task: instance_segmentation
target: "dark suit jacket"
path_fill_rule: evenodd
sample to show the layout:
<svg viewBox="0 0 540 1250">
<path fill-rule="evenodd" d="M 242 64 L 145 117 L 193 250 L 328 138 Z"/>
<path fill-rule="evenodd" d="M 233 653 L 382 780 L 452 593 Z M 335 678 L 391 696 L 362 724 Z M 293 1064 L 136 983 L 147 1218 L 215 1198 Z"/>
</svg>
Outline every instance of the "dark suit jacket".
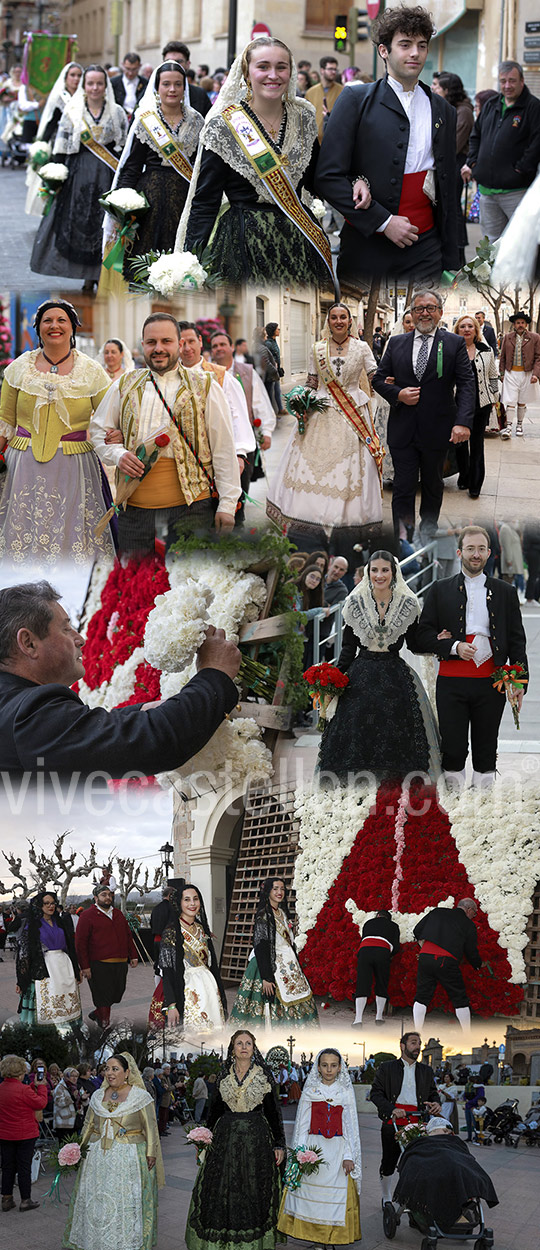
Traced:
<svg viewBox="0 0 540 1250">
<path fill-rule="evenodd" d="M 369 271 L 370 239 L 390 214 L 398 214 L 410 128 L 409 120 L 392 87 L 384 78 L 373 83 L 345 87 L 335 103 L 326 126 L 316 173 L 316 192 L 344 215 L 346 222 L 342 237 L 343 246 L 352 245 L 365 261 Z M 455 192 L 456 130 L 456 110 L 442 97 L 434 94 L 421 82 L 421 87 L 430 99 L 432 111 L 432 133 L 437 199 L 435 210 L 435 223 L 442 242 L 443 268 L 457 269 L 459 261 L 457 238 L 457 204 Z M 352 179 L 363 174 L 371 185 L 372 202 L 368 210 L 355 210 L 352 197 Z"/>
<path fill-rule="evenodd" d="M 54 772 L 64 775 L 79 774 L 81 779 L 99 771 L 114 779 L 136 770 L 145 775 L 174 769 L 200 751 L 238 700 L 237 688 L 229 677 L 218 670 L 205 669 L 195 675 L 180 693 L 166 700 L 156 708 L 141 713 L 141 704 L 128 706 L 108 712 L 101 708 L 88 708 L 71 688 L 59 684 L 39 685 L 10 673 L 0 671 L 0 774 L 9 774 L 10 780 L 26 772 L 32 775 Z"/>
<path fill-rule="evenodd" d="M 404 334 L 391 337 L 372 381 L 373 389 L 385 398 L 391 406 L 388 422 L 388 443 L 390 450 L 403 448 L 414 442 L 420 442 L 424 449 L 442 450 L 447 447 L 453 425 L 458 424 L 472 428 L 476 399 L 474 376 L 464 339 L 447 331 L 437 329 L 425 372 L 420 384 L 421 392 L 418 405 L 410 406 L 398 401 L 399 391 L 406 387 L 419 385 L 412 364 L 414 333 Z M 442 377 L 437 376 L 438 344 L 442 342 Z M 387 376 L 396 378 L 393 384 L 384 383 Z"/>
<path fill-rule="evenodd" d="M 114 76 L 111 80 L 111 83 L 116 101 L 123 106 L 125 101 L 126 93 L 123 81 L 123 74 Z M 139 103 L 148 85 L 148 80 L 138 74 L 136 82 L 136 105 Z"/>
<path fill-rule="evenodd" d="M 453 643 L 466 639 L 466 587 L 462 571 L 453 577 L 439 580 L 427 591 L 418 625 L 418 645 L 421 652 L 434 654 L 445 660 L 454 658 L 450 654 Z M 528 671 L 525 633 L 516 588 L 500 579 L 486 577 L 487 603 L 490 621 L 490 637 L 494 661 L 497 666 L 508 663 L 521 664 Z M 452 634 L 450 639 L 438 640 L 437 636 L 444 628 Z"/>
<path fill-rule="evenodd" d="M 379 1118 L 384 1121 L 389 1119 L 397 1101 L 402 1085 L 404 1070 L 404 1062 L 401 1058 L 382 1062 L 377 1070 L 372 1085 L 370 1099 L 377 1107 Z M 417 1061 L 415 1068 L 415 1078 L 418 1106 L 420 1110 L 426 1102 L 435 1102 L 440 1103 L 440 1096 L 436 1087 L 432 1068 L 428 1065 Z"/>
<path fill-rule="evenodd" d="M 464 957 L 478 971 L 482 961 L 478 951 L 476 926 L 461 908 L 448 908 L 440 907 L 432 910 L 418 923 L 413 932 L 417 941 L 430 941 L 446 950 L 460 962 Z"/>
<path fill-rule="evenodd" d="M 189 97 L 191 106 L 201 115 L 205 117 L 212 106 L 212 104 L 206 92 L 201 88 L 195 84 L 189 83 Z"/>
<path fill-rule="evenodd" d="M 484 322 L 482 329 L 483 336 L 487 344 L 490 346 L 493 351 L 496 358 L 498 354 L 498 346 L 495 331 L 491 324 L 487 322 Z"/>
</svg>

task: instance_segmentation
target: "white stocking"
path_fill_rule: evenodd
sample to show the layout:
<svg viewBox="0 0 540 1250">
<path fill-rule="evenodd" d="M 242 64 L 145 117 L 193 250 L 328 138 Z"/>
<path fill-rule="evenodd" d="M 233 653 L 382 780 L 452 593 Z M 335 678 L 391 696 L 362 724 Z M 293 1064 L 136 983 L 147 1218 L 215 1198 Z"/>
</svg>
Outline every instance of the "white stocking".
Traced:
<svg viewBox="0 0 540 1250">
<path fill-rule="evenodd" d="M 367 1002 L 367 997 L 356 997 L 355 1001 L 356 1009 L 356 1013 L 355 1017 L 354 1024 L 362 1024 L 363 1013 Z"/>
<path fill-rule="evenodd" d="M 470 1007 L 465 1007 L 463 1008 L 456 1008 L 455 1013 L 461 1027 L 465 1031 L 470 1030 L 471 1024 Z"/>
<path fill-rule="evenodd" d="M 415 1001 L 413 1005 L 413 1021 L 416 1030 L 421 1030 L 423 1025 L 426 1013 L 426 1005 Z"/>
<path fill-rule="evenodd" d="M 480 773 L 473 769 L 472 780 L 472 784 L 474 788 L 486 790 L 491 788 L 494 784 L 496 775 L 494 771 L 490 772 Z"/>
<path fill-rule="evenodd" d="M 385 1202 L 390 1202 L 392 1199 L 392 1195 L 396 1182 L 396 1175 L 395 1171 L 392 1175 L 388 1176 L 381 1175 L 380 1177 L 383 1200 Z"/>
<path fill-rule="evenodd" d="M 387 999 L 382 997 L 376 996 L 376 1020 L 382 1020 L 383 1018 L 384 1009 Z"/>
</svg>

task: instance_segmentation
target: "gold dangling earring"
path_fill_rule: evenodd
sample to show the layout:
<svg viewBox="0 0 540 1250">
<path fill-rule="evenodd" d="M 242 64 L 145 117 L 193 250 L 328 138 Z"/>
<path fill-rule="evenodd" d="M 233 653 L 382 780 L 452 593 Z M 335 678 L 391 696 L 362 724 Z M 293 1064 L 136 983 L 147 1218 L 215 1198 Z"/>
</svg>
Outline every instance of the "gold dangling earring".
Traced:
<svg viewBox="0 0 540 1250">
<path fill-rule="evenodd" d="M 245 102 L 250 103 L 253 95 L 251 82 L 248 77 L 246 85 L 246 89 Z"/>
</svg>

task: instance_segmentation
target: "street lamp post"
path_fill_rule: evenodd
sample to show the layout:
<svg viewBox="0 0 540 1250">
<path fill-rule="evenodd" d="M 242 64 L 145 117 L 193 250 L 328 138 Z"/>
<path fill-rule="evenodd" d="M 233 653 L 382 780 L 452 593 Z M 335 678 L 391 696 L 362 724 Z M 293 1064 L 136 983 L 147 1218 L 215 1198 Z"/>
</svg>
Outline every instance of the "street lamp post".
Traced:
<svg viewBox="0 0 540 1250">
<path fill-rule="evenodd" d="M 287 1043 L 289 1047 L 290 1060 L 292 1065 L 293 1055 L 293 1046 L 296 1040 L 292 1035 L 287 1039 Z"/>
<path fill-rule="evenodd" d="M 169 874 L 173 871 L 174 865 L 173 859 L 174 853 L 174 847 L 169 843 L 167 842 L 158 850 L 161 857 L 161 867 L 164 881 L 167 881 Z"/>
</svg>

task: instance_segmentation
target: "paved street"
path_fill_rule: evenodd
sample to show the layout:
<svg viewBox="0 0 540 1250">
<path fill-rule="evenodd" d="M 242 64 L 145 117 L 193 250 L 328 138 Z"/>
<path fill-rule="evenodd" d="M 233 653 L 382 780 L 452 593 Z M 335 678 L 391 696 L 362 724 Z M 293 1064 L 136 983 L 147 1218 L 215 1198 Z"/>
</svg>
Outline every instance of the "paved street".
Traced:
<svg viewBox="0 0 540 1250">
<path fill-rule="evenodd" d="M 0 172 L 0 211 L 2 218 L 2 233 L 0 241 L 0 264 L 2 277 L 1 284 L 3 291 L 42 292 L 75 291 L 81 289 L 82 282 L 61 278 L 52 279 L 31 272 L 29 264 L 34 237 L 39 225 L 40 218 L 26 215 L 24 209 L 26 193 L 25 170 L 2 168 Z"/>
<path fill-rule="evenodd" d="M 483 1149 L 473 1147 L 482 1165 L 492 1177 L 500 1205 L 486 1213 L 486 1223 L 494 1230 L 496 1250 L 537 1250 L 540 1207 L 537 1179 L 538 1173 L 538 1152 L 522 1145 L 517 1151 L 494 1145 Z M 163 1141 L 166 1187 L 160 1194 L 157 1250 L 176 1250 L 185 1245 L 183 1236 L 196 1169 L 194 1148 L 186 1144 L 182 1127 L 175 1123 L 169 1137 Z M 61 1206 L 43 1199 L 53 1179 L 48 1169 L 33 1187 L 33 1198 L 42 1201 L 41 1210 L 21 1216 L 16 1210 L 2 1216 L 2 1231 L 11 1250 L 28 1250 L 29 1244 L 38 1243 L 41 1250 L 56 1250 L 60 1244 L 67 1213 L 67 1205 L 72 1182 L 63 1185 Z M 378 1120 L 362 1112 L 359 1117 L 363 1157 L 363 1177 L 360 1207 L 362 1233 L 361 1250 L 382 1250 L 389 1245 L 383 1236 L 378 1171 L 380 1156 L 380 1137 Z M 421 1240 L 420 1234 L 408 1228 L 408 1218 L 403 1217 L 393 1242 L 394 1250 L 420 1250 Z M 285 1108 L 287 1137 L 290 1142 L 293 1128 L 291 1108 Z M 306 1243 L 289 1238 L 287 1243 L 291 1250 L 305 1250 Z M 450 1247 L 458 1243 L 443 1242 Z"/>
</svg>

